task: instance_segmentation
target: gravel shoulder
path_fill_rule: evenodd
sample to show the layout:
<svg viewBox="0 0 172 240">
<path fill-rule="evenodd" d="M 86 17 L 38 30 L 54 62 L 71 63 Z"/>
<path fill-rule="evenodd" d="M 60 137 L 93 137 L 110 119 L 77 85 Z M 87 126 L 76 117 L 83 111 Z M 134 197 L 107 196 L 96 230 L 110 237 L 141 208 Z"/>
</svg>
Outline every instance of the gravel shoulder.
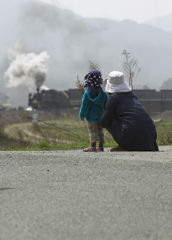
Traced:
<svg viewBox="0 0 172 240">
<path fill-rule="evenodd" d="M 146 239 L 155 240 L 172 240 L 172 234 L 172 146 L 161 146 L 159 152 L 109 152 L 109 148 L 106 148 L 104 153 L 84 153 L 80 150 L 16 152 L 0 152 L 0 166 L 1 170 L 0 181 L 0 240 L 31 240 L 58 240 L 56 239 L 64 240 L 102 240 L 123 239 L 140 240 Z"/>
</svg>

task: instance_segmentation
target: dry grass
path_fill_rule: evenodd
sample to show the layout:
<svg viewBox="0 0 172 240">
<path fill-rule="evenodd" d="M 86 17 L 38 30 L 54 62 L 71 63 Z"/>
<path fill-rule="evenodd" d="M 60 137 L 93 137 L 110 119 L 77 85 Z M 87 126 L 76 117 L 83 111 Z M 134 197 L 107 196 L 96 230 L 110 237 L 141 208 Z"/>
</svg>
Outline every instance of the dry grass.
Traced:
<svg viewBox="0 0 172 240">
<path fill-rule="evenodd" d="M 101 70 L 98 64 L 94 63 L 91 61 L 89 61 L 89 71 L 92 70 L 96 70 L 101 71 Z"/>
<path fill-rule="evenodd" d="M 83 95 L 85 91 L 84 88 L 84 81 L 79 79 L 79 77 L 77 74 L 76 86 L 79 92 Z"/>
<path fill-rule="evenodd" d="M 8 115 L 2 114 L 0 116 L 0 149 L 21 147 L 22 148 L 28 146 L 33 143 L 38 143 L 42 140 L 49 140 L 47 137 L 48 133 L 46 132 L 44 128 L 40 127 L 40 124 L 44 124 L 48 126 L 54 126 L 54 122 L 58 121 L 62 121 L 62 119 L 76 118 L 78 116 L 78 112 L 72 109 L 60 109 L 60 110 L 52 112 L 45 113 L 40 111 L 38 120 L 39 124 L 37 125 L 33 125 L 32 122 L 32 113 L 30 112 L 9 112 Z M 54 141 L 55 137 L 54 135 L 54 137 L 51 136 Z M 29 128 L 33 128 L 31 132 Z M 48 123 L 48 121 L 53 123 L 52 124 Z"/>
<path fill-rule="evenodd" d="M 32 113 L 28 112 L 14 113 L 11 115 L 0 115 L 0 149 L 23 150 L 31 150 L 52 149 L 75 148 L 86 147 L 89 142 L 89 136 L 86 121 L 82 122 L 78 116 L 78 111 L 71 109 L 60 110 L 55 112 L 51 112 L 47 113 L 39 112 L 38 122 L 37 126 L 32 124 Z M 159 122 L 155 123 L 157 131 L 157 141 L 158 145 L 168 145 L 172 144 L 172 118 L 166 118 Z M 106 143 L 105 146 L 114 146 L 115 143 L 111 135 L 104 129 Z"/>
</svg>

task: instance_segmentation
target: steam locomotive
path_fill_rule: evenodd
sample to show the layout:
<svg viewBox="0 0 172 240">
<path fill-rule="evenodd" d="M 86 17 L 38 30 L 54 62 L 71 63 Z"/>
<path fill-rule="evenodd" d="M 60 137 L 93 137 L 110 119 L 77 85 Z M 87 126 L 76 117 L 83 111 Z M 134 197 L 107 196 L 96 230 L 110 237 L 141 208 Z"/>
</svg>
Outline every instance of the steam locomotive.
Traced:
<svg viewBox="0 0 172 240">
<path fill-rule="evenodd" d="M 37 89 L 35 93 L 34 94 L 30 93 L 29 96 L 28 106 L 30 106 L 34 109 L 39 110 L 50 110 L 62 108 L 76 107 L 80 107 L 82 99 L 82 93 L 81 93 L 76 89 L 70 89 L 66 91 L 58 91 L 53 89 L 47 90 L 43 90 Z"/>
<path fill-rule="evenodd" d="M 32 107 L 33 109 L 42 110 L 46 110 L 46 111 L 55 109 L 64 108 L 76 107 L 80 108 L 82 100 L 82 93 L 79 92 L 78 89 L 70 89 L 64 92 L 65 91 L 58 91 L 53 89 L 40 91 L 38 88 L 35 94 L 29 94 L 29 100 L 28 105 Z M 147 90 L 134 90 L 139 100 L 147 111 L 149 112 L 147 113 L 159 113 L 168 110 L 172 110 L 172 90 L 162 90 L 158 92 L 155 90 L 149 90 L 145 89 Z"/>
</svg>

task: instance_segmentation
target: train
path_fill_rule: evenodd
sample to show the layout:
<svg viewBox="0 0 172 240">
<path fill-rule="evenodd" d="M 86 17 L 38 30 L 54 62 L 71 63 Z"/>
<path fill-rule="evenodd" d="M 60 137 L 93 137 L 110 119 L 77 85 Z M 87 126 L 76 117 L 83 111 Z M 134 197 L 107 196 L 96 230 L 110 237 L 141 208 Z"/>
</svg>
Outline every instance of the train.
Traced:
<svg viewBox="0 0 172 240">
<path fill-rule="evenodd" d="M 80 108 L 82 100 L 82 96 L 83 94 L 77 89 L 70 89 L 66 91 L 58 91 L 54 89 L 39 91 L 41 90 L 37 89 L 36 93 L 32 94 L 30 92 L 29 96 L 29 100 L 28 105 L 32 107 L 32 109 L 49 111 L 54 109 L 65 108 Z M 147 111 L 148 113 L 153 114 L 162 112 L 168 110 L 172 110 L 172 90 L 163 90 L 159 91 L 147 89 L 141 90 L 134 89 L 136 90 L 133 90 L 136 94 L 139 100 L 144 107 Z"/>
<path fill-rule="evenodd" d="M 30 93 L 29 95 L 28 106 L 32 107 L 32 109 L 39 110 L 50 110 L 62 108 L 79 107 L 80 107 L 82 99 L 82 93 L 77 90 L 79 89 L 70 89 L 66 91 L 58 91 L 54 89 L 46 90 L 41 90 L 41 92 L 38 88 L 34 94 Z"/>
</svg>

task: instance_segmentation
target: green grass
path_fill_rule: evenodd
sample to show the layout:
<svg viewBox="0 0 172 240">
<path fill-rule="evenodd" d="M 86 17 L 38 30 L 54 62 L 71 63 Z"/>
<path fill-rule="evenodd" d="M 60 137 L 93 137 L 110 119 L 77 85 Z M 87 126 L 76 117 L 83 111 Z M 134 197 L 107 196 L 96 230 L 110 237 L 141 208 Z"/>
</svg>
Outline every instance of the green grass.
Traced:
<svg viewBox="0 0 172 240">
<path fill-rule="evenodd" d="M 172 119 L 170 119 L 166 118 L 168 119 L 163 119 L 162 122 L 156 123 L 155 124 L 157 132 L 157 144 L 160 145 L 171 145 L 172 143 Z"/>
<path fill-rule="evenodd" d="M 82 142 L 74 144 L 56 144 L 45 141 L 39 141 L 41 142 L 35 145 L 31 144 L 27 145 L 29 146 L 24 147 L 18 146 L 19 147 L 9 148 L 2 148 L 1 151 L 37 151 L 54 150 L 67 150 L 78 149 L 82 149 L 88 147 L 90 144 L 90 142 Z M 106 143 L 105 142 L 104 147 L 112 147 L 118 145 L 114 142 L 110 143 Z"/>
</svg>

